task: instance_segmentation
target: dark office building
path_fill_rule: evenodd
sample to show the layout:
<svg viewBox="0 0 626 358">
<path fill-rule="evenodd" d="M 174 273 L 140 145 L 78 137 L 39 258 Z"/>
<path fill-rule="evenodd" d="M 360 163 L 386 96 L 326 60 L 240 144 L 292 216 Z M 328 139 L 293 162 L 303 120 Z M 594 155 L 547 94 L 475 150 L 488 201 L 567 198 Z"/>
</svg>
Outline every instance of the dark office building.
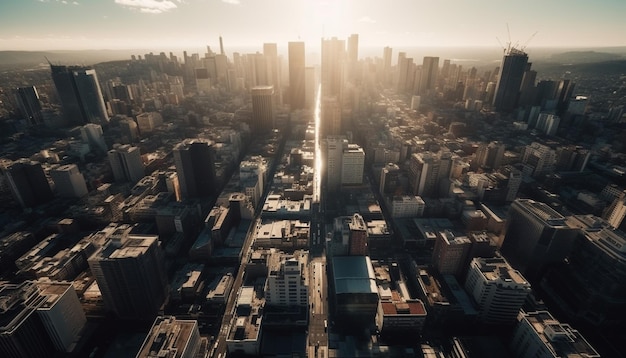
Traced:
<svg viewBox="0 0 626 358">
<path fill-rule="evenodd" d="M 109 120 L 104 101 L 95 70 L 90 68 L 80 67 L 57 66 L 51 64 L 52 77 L 66 118 L 71 125 L 79 125 L 87 123 L 95 123 L 100 124 L 105 123 Z"/>
<path fill-rule="evenodd" d="M 301 109 L 305 109 L 305 46 L 304 42 L 288 42 L 289 66 L 289 80 L 290 104 L 292 110 Z"/>
<path fill-rule="evenodd" d="M 35 87 L 31 86 L 29 87 L 21 87 L 16 89 L 15 97 L 19 107 L 21 113 L 26 120 L 29 126 L 35 126 L 39 125 L 43 123 L 43 117 L 41 111 L 41 105 L 39 101 L 39 96 Z"/>
<path fill-rule="evenodd" d="M 50 187 L 41 164 L 25 159 L 20 159 L 5 167 L 3 171 L 15 200 L 24 208 L 30 208 L 46 202 L 53 198 L 53 193 Z"/>
<path fill-rule="evenodd" d="M 251 89 L 252 107 L 252 127 L 255 132 L 262 132 L 266 133 L 271 131 L 274 127 L 274 86 L 256 86 Z"/>
<path fill-rule="evenodd" d="M 216 183 L 215 164 L 213 142 L 205 139 L 187 139 L 174 147 L 174 158 L 176 169 L 178 175 L 181 194 L 182 198 L 192 198 L 207 197 L 216 193 Z"/>
<path fill-rule="evenodd" d="M 528 55 L 524 52 L 515 48 L 510 48 L 503 58 L 501 69 L 496 88 L 493 104 L 494 108 L 498 111 L 511 111 L 516 108 L 522 82 L 524 75 L 528 68 Z"/>
</svg>

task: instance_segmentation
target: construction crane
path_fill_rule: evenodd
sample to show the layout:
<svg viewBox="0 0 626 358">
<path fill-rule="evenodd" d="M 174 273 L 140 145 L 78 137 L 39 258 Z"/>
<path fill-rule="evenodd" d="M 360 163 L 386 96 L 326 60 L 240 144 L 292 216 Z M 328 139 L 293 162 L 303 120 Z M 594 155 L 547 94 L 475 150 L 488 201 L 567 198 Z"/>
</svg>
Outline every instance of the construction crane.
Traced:
<svg viewBox="0 0 626 358">
<path fill-rule="evenodd" d="M 538 32 L 537 30 L 536 32 L 531 35 L 530 37 L 524 44 L 521 48 L 522 51 L 524 51 L 526 47 L 527 47 L 530 42 L 535 36 Z"/>
</svg>

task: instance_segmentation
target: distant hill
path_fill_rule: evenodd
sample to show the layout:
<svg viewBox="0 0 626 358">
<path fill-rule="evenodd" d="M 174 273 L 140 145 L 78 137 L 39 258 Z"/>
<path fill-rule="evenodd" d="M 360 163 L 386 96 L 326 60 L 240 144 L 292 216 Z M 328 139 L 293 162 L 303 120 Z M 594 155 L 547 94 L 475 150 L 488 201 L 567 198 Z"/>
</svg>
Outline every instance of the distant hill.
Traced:
<svg viewBox="0 0 626 358">
<path fill-rule="evenodd" d="M 46 57 L 53 63 L 58 64 L 77 65 L 90 65 L 101 62 L 119 60 L 123 60 L 130 59 L 131 54 L 145 54 L 140 50 L 82 50 L 80 51 L 0 51 L 0 66 L 5 67 L 18 67 L 29 66 L 46 63 Z"/>
<path fill-rule="evenodd" d="M 547 62 L 554 62 L 564 64 L 570 64 L 593 63 L 611 61 L 626 59 L 626 57 L 622 55 L 614 53 L 603 52 L 589 51 L 571 51 L 555 54 L 546 59 Z"/>
</svg>

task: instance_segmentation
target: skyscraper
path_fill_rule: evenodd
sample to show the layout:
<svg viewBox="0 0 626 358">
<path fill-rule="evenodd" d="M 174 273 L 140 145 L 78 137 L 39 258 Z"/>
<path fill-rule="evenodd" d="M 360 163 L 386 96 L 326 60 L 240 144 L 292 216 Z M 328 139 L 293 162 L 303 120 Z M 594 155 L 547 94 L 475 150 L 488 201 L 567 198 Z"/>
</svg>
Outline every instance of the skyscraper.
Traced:
<svg viewBox="0 0 626 358">
<path fill-rule="evenodd" d="M 626 191 L 624 191 L 607 207 L 604 213 L 604 217 L 611 226 L 615 228 L 620 228 L 624 222 L 624 218 L 626 217 Z"/>
<path fill-rule="evenodd" d="M 354 83 L 358 76 L 358 41 L 359 37 L 358 34 L 353 34 L 348 37 L 347 43 L 347 76 L 348 80 Z"/>
<path fill-rule="evenodd" d="M 266 133 L 271 131 L 274 127 L 274 86 L 257 86 L 252 88 L 251 92 L 252 102 L 252 127 L 254 131 Z"/>
<path fill-rule="evenodd" d="M 502 61 L 501 70 L 498 79 L 493 104 L 494 108 L 498 111 L 512 111 L 516 107 L 524 73 L 527 71 L 528 55 L 524 52 L 515 48 L 509 48 Z"/>
<path fill-rule="evenodd" d="M 79 198 L 85 196 L 88 192 L 84 177 L 75 164 L 66 164 L 50 171 L 50 175 L 54 182 L 56 192 L 62 197 Z"/>
<path fill-rule="evenodd" d="M 305 46 L 304 42 L 288 42 L 289 64 L 289 79 L 290 105 L 292 110 L 303 109 L 305 108 Z"/>
<path fill-rule="evenodd" d="M 561 262 L 570 252 L 577 234 L 577 228 L 568 225 L 566 218 L 546 204 L 528 199 L 517 199 L 512 203 L 506 224 L 506 234 L 501 249 L 502 253 L 515 269 L 519 270 L 530 279 L 536 279 L 547 264 Z"/>
<path fill-rule="evenodd" d="M 428 94 L 432 92 L 436 89 L 437 83 L 438 72 L 439 70 L 438 65 L 439 57 L 427 57 L 429 56 L 423 58 L 423 61 L 420 79 L 418 93 L 422 95 Z"/>
<path fill-rule="evenodd" d="M 107 123 L 109 119 L 108 116 L 95 70 L 88 68 L 75 66 L 71 67 L 65 66 L 58 66 L 50 64 L 52 73 L 52 77 L 63 108 L 64 115 L 70 124 L 101 123 Z"/>
<path fill-rule="evenodd" d="M 106 309 L 116 314 L 118 318 L 133 319 L 141 319 L 152 318 L 159 310 L 166 298 L 167 292 L 167 278 L 164 263 L 163 253 L 159 245 L 158 235 L 132 235 L 126 234 L 119 238 L 111 238 L 88 259 L 89 266 L 99 286 Z"/>
<path fill-rule="evenodd" d="M 391 66 L 392 60 L 392 48 L 388 47 L 385 47 L 383 53 L 383 81 L 385 85 L 390 85 L 392 80 Z"/>
<path fill-rule="evenodd" d="M 348 146 L 344 148 L 343 152 L 341 168 L 341 181 L 342 185 L 346 185 L 363 184 L 363 176 L 365 157 L 365 152 L 358 144 L 348 144 Z"/>
<path fill-rule="evenodd" d="M 418 195 L 424 197 L 437 197 L 439 192 L 439 186 L 440 180 L 447 179 L 449 176 L 452 164 L 450 152 L 432 153 L 427 151 L 422 153 L 413 153 L 410 158 L 409 165 L 409 179 L 413 195 Z"/>
<path fill-rule="evenodd" d="M 123 182 L 128 181 L 132 183 L 135 183 L 145 176 L 144 167 L 140 152 L 140 148 L 128 145 L 118 145 L 108 152 L 108 157 L 115 180 L 119 182 Z"/>
<path fill-rule="evenodd" d="M 363 218 L 360 214 L 356 213 L 352 217 L 349 223 L 349 234 L 348 251 L 349 255 L 364 256 L 368 255 L 368 239 L 367 226 Z"/>
<path fill-rule="evenodd" d="M 345 41 L 334 37 L 330 39 L 322 39 L 321 48 L 321 75 L 322 95 L 326 97 L 329 96 L 336 96 L 341 104 L 342 96 L 343 79 L 345 56 L 346 58 Z"/>
<path fill-rule="evenodd" d="M 178 358 L 195 357 L 201 349 L 202 341 L 198 328 L 198 322 L 195 320 L 178 320 L 173 316 L 165 317 L 160 315 L 155 320 L 136 357 L 141 358 L 167 357 Z"/>
<path fill-rule="evenodd" d="M 320 137 L 324 138 L 324 137 L 332 135 L 340 135 L 342 132 L 342 119 L 341 106 L 337 96 L 322 96 L 321 110 Z"/>
<path fill-rule="evenodd" d="M 41 164 L 24 158 L 16 161 L 3 168 L 3 171 L 15 200 L 24 208 L 30 208 L 48 201 L 53 198 L 53 194 Z"/>
<path fill-rule="evenodd" d="M 325 149 L 324 154 L 326 154 L 325 162 L 326 166 L 325 171 L 326 173 L 327 187 L 329 191 L 334 191 L 339 189 L 341 184 L 341 177 L 343 153 L 344 148 L 348 146 L 348 141 L 342 136 L 328 136 L 324 141 Z"/>
<path fill-rule="evenodd" d="M 103 154 L 107 152 L 108 148 L 104 140 L 102 127 L 99 124 L 89 123 L 81 127 L 81 138 L 84 142 L 89 144 L 92 151 L 97 152 Z"/>
<path fill-rule="evenodd" d="M 214 194 L 217 190 L 215 170 L 215 162 L 213 148 L 213 142 L 205 139 L 186 139 L 175 146 L 173 152 L 176 169 L 178 176 L 182 198 L 194 198 L 207 197 Z"/>
<path fill-rule="evenodd" d="M 25 118 L 29 126 L 35 126 L 39 125 L 43 123 L 43 117 L 41 111 L 41 105 L 39 101 L 39 96 L 35 87 L 31 86 L 29 87 L 21 87 L 16 89 L 15 96 L 21 113 Z"/>
</svg>

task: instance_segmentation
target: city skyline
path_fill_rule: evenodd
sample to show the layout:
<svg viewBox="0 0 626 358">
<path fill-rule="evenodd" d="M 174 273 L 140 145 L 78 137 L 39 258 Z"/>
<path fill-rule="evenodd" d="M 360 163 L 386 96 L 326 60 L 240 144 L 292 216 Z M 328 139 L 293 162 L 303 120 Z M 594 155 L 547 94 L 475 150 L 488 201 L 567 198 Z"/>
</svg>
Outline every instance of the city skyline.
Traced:
<svg viewBox="0 0 626 358">
<path fill-rule="evenodd" d="M 507 25 L 510 30 L 510 43 L 522 46 L 527 42 L 533 47 L 605 47 L 626 46 L 622 33 L 626 33 L 626 25 L 619 16 L 626 12 L 626 3 L 615 0 L 604 0 L 602 4 L 579 1 L 563 1 L 541 2 L 532 0 L 521 3 L 498 3 L 487 0 L 468 2 L 457 0 L 444 2 L 422 3 L 408 0 L 394 1 L 392 10 L 387 3 L 372 0 L 335 2 L 329 1 L 169 0 L 115 0 L 92 2 L 77 0 L 27 0 L 16 2 L 3 2 L 0 7 L 0 50 L 63 50 L 203 47 L 209 45 L 218 48 L 217 37 L 223 36 L 227 47 L 258 45 L 268 41 L 285 44 L 289 41 L 303 41 L 313 48 L 319 46 L 320 38 L 337 36 L 341 39 L 358 32 L 361 46 L 411 46 L 438 47 L 505 46 L 509 39 Z"/>
</svg>

